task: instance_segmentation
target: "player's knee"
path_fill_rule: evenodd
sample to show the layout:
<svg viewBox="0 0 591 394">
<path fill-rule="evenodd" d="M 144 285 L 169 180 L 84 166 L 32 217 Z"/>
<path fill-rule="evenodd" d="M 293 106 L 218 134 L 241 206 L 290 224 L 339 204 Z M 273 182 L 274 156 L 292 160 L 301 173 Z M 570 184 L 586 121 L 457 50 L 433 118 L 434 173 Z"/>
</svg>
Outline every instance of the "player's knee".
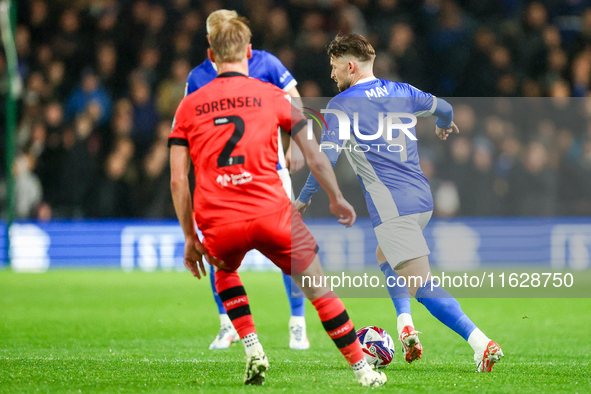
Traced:
<svg viewBox="0 0 591 394">
<path fill-rule="evenodd" d="M 387 260 L 380 246 L 378 245 L 376 249 L 376 257 L 378 261 L 378 265 L 380 265 L 385 262 L 387 262 Z"/>
</svg>

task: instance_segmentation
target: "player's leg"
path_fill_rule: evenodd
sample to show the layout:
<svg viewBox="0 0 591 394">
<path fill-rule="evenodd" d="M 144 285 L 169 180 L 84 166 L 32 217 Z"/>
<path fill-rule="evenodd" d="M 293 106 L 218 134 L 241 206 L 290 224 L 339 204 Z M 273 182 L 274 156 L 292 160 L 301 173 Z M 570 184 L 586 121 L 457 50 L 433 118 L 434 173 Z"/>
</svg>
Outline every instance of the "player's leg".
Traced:
<svg viewBox="0 0 591 394">
<path fill-rule="evenodd" d="M 385 375 L 372 370 L 365 360 L 361 346 L 357 338 L 353 324 L 350 320 L 343 304 L 336 294 L 322 284 L 324 276 L 317 254 L 317 244 L 314 238 L 302 221 L 301 217 L 293 205 L 289 209 L 272 216 L 268 216 L 259 220 L 259 226 L 253 233 L 258 235 L 258 242 L 257 249 L 271 260 L 285 273 L 295 273 L 292 277 L 305 296 L 310 299 L 316 309 L 326 331 L 347 361 L 352 367 L 359 382 L 366 386 L 381 385 L 385 383 L 386 379 Z M 315 282 L 322 286 L 313 286 Z"/>
<path fill-rule="evenodd" d="M 463 311 L 458 301 L 445 290 L 431 281 L 432 276 L 427 255 L 422 257 L 410 260 L 397 267 L 396 272 L 409 281 L 409 291 L 416 299 L 428 309 L 430 313 L 448 327 L 457 333 L 468 342 L 474 351 L 474 357 L 478 371 L 490 372 L 495 364 L 503 355 L 501 348 L 478 328 Z M 418 278 L 422 278 L 422 285 L 418 280 L 416 284 L 411 278 Z"/>
<path fill-rule="evenodd" d="M 405 279 L 409 292 L 422 304 L 427 308 L 432 315 L 461 336 L 470 344 L 475 353 L 475 359 L 479 371 L 491 371 L 494 363 L 498 361 L 503 354 L 499 346 L 483 334 L 462 310 L 457 300 L 442 288 L 432 284 L 431 280 L 432 276 L 428 259 L 429 252 L 422 231 L 431 217 L 431 211 L 419 214 L 404 216 L 394 219 L 392 229 L 394 233 L 389 237 L 398 240 L 390 243 L 403 241 L 407 248 L 399 247 L 400 254 L 392 256 L 392 259 L 402 261 L 395 266 L 395 272 L 401 277 Z M 389 259 L 390 248 L 384 248 L 384 252 Z M 414 258 L 407 258 L 414 255 Z"/>
<path fill-rule="evenodd" d="M 250 310 L 248 297 L 237 271 L 229 272 L 218 270 L 215 274 L 215 281 L 216 287 L 227 311 L 229 317 L 244 345 L 247 359 L 247 365 L 244 380 L 245 384 L 261 385 L 264 381 L 266 372 L 269 366 L 268 360 L 259 341 L 255 328 L 254 322 Z"/>
<path fill-rule="evenodd" d="M 303 294 L 299 288 L 295 284 L 289 275 L 282 273 L 284 284 L 289 302 L 290 302 L 291 314 L 289 322 L 290 342 L 290 348 L 298 350 L 304 350 L 309 348 L 309 341 L 306 334 L 305 307 L 305 299 Z"/>
<path fill-rule="evenodd" d="M 212 264 L 210 271 L 210 282 L 215 302 L 218 308 L 218 312 L 220 321 L 220 330 L 212 343 L 210 344 L 209 349 L 227 349 L 231 344 L 240 340 L 240 338 L 231 321 L 223 305 L 223 303 L 215 287 L 215 268 Z"/>
<path fill-rule="evenodd" d="M 344 305 L 338 296 L 328 288 L 322 285 L 324 275 L 317 254 L 310 265 L 302 272 L 293 276 L 294 281 L 301 289 L 317 310 L 320 319 L 327 333 L 352 368 L 360 384 L 367 386 L 377 386 L 385 384 L 387 379 L 383 373 L 374 371 L 366 361 L 352 322 L 349 318 Z M 315 287 L 314 284 L 321 284 Z"/>
<path fill-rule="evenodd" d="M 415 329 L 411 314 L 410 294 L 406 285 L 399 277 L 387 261 L 379 245 L 376 250 L 376 255 L 380 268 L 385 276 L 387 289 L 394 304 L 397 315 L 397 328 L 399 339 L 401 343 L 405 360 L 409 363 L 421 358 L 423 349 L 418 337 L 419 332 Z"/>
<path fill-rule="evenodd" d="M 260 343 L 256 332 L 253 318 L 250 311 L 249 300 L 241 279 L 236 271 L 240 265 L 247 251 L 252 249 L 247 239 L 246 229 L 247 223 L 240 222 L 217 229 L 209 229 L 204 232 L 204 245 L 211 254 L 220 260 L 220 265 L 215 273 L 215 287 L 231 322 L 238 334 L 244 345 L 247 359 L 244 381 L 245 384 L 259 385 L 263 384 L 269 365 L 268 360 Z"/>
<path fill-rule="evenodd" d="M 292 287 L 292 281 L 290 277 L 284 274 L 283 279 L 286 292 L 290 306 L 290 319 L 288 325 L 290 337 L 289 347 L 293 349 L 300 350 L 308 349 L 310 346 L 307 336 L 305 317 L 305 301 L 301 294 L 298 296 L 299 288 L 296 286 Z M 278 174 L 282 182 L 283 187 L 288 197 L 293 201 L 293 193 L 291 179 L 289 171 L 286 165 L 285 156 L 285 152 L 290 142 L 290 136 L 283 132 L 278 127 L 278 161 L 277 168 Z M 292 289 L 296 291 L 295 296 L 292 292 Z"/>
<path fill-rule="evenodd" d="M 375 228 L 375 232 L 379 244 L 376 254 L 380 267 L 386 276 L 386 286 L 395 306 L 397 317 L 397 326 L 398 336 L 405 359 L 409 363 L 422 357 L 423 348 L 418 336 L 420 332 L 416 330 L 410 313 L 410 295 L 404 279 L 399 277 L 393 268 L 403 260 L 425 253 L 429 253 L 426 243 L 416 245 L 415 238 L 422 237 L 422 232 L 415 221 L 411 218 L 401 216 L 384 222 Z"/>
</svg>

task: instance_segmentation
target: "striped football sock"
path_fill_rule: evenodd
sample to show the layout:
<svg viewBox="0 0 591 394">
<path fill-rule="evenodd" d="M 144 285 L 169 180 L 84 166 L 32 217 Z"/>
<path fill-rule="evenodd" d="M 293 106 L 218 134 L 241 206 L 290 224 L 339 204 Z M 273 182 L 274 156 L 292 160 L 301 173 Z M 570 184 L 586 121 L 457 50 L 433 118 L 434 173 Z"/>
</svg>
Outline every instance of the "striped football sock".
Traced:
<svg viewBox="0 0 591 394">
<path fill-rule="evenodd" d="M 331 291 L 320 298 L 316 299 L 312 302 L 316 309 L 323 325 L 328 334 L 334 342 L 349 364 L 353 365 L 364 359 L 363 351 L 357 337 L 353 324 L 349 318 L 344 306 L 342 302 L 335 293 Z"/>
<path fill-rule="evenodd" d="M 247 335 L 255 333 L 254 321 L 250 311 L 249 302 L 248 298 L 240 278 L 235 271 L 230 273 L 220 270 L 215 273 L 215 286 L 222 301 L 225 309 L 233 325 L 237 331 L 241 339 L 244 339 Z"/>
</svg>

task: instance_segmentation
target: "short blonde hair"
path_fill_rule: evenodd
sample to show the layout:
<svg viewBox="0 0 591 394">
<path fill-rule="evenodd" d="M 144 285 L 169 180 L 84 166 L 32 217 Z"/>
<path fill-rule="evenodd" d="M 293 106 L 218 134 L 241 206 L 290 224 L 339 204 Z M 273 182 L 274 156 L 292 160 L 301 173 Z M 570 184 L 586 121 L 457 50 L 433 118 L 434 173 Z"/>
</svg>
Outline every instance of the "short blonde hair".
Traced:
<svg viewBox="0 0 591 394">
<path fill-rule="evenodd" d="M 214 54 L 217 63 L 233 63 L 238 62 L 245 58 L 248 45 L 252 35 L 250 29 L 244 21 L 240 18 L 233 18 L 225 21 L 220 24 L 213 29 L 210 35 L 210 47 Z"/>
<path fill-rule="evenodd" d="M 206 21 L 206 26 L 207 34 L 211 34 L 215 27 L 219 26 L 222 23 L 230 19 L 234 18 L 238 18 L 238 13 L 233 10 L 220 9 L 213 12 L 209 15 Z"/>
</svg>

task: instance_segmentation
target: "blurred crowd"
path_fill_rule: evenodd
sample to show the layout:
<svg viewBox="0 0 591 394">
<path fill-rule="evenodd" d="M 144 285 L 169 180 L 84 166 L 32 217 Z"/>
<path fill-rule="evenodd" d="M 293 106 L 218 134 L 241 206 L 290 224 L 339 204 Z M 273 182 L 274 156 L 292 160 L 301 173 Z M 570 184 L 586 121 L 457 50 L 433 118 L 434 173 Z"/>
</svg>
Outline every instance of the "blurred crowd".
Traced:
<svg viewBox="0 0 591 394">
<path fill-rule="evenodd" d="M 519 0 L 71 0 L 19 0 L 16 45 L 24 88 L 19 100 L 16 174 L 17 216 L 24 218 L 133 217 L 174 217 L 170 195 L 167 138 L 176 107 L 183 97 L 187 73 L 206 58 L 205 18 L 218 8 L 234 9 L 250 19 L 254 47 L 274 53 L 296 77 L 302 97 L 331 96 L 337 93 L 324 47 L 338 32 L 362 34 L 370 39 L 377 52 L 375 71 L 377 77 L 411 83 L 421 89 L 443 97 L 511 97 L 505 107 L 536 100 L 530 97 L 588 97 L 591 74 L 591 0 L 546 0 L 530 2 Z M 558 114 L 560 121 L 548 116 L 527 123 L 518 119 L 520 111 L 494 107 L 496 112 L 482 111 L 485 101 L 453 101 L 462 135 L 453 137 L 443 149 L 433 141 L 432 129 L 420 140 L 423 170 L 432 183 L 439 216 L 536 215 L 591 215 L 591 126 L 584 99 L 571 99 L 566 106 L 547 98 L 528 110 L 537 115 Z M 7 88 L 5 56 L 0 54 L 1 114 L 4 119 L 4 102 Z M 583 123 L 575 124 L 567 114 L 576 106 Z M 4 163 L 4 137 L 0 142 L 0 154 Z M 6 179 L 5 168 L 0 169 L 0 183 Z M 0 188 L 0 199 L 5 200 L 5 186 Z M 4 120 L 0 125 L 4 136 Z"/>
</svg>

